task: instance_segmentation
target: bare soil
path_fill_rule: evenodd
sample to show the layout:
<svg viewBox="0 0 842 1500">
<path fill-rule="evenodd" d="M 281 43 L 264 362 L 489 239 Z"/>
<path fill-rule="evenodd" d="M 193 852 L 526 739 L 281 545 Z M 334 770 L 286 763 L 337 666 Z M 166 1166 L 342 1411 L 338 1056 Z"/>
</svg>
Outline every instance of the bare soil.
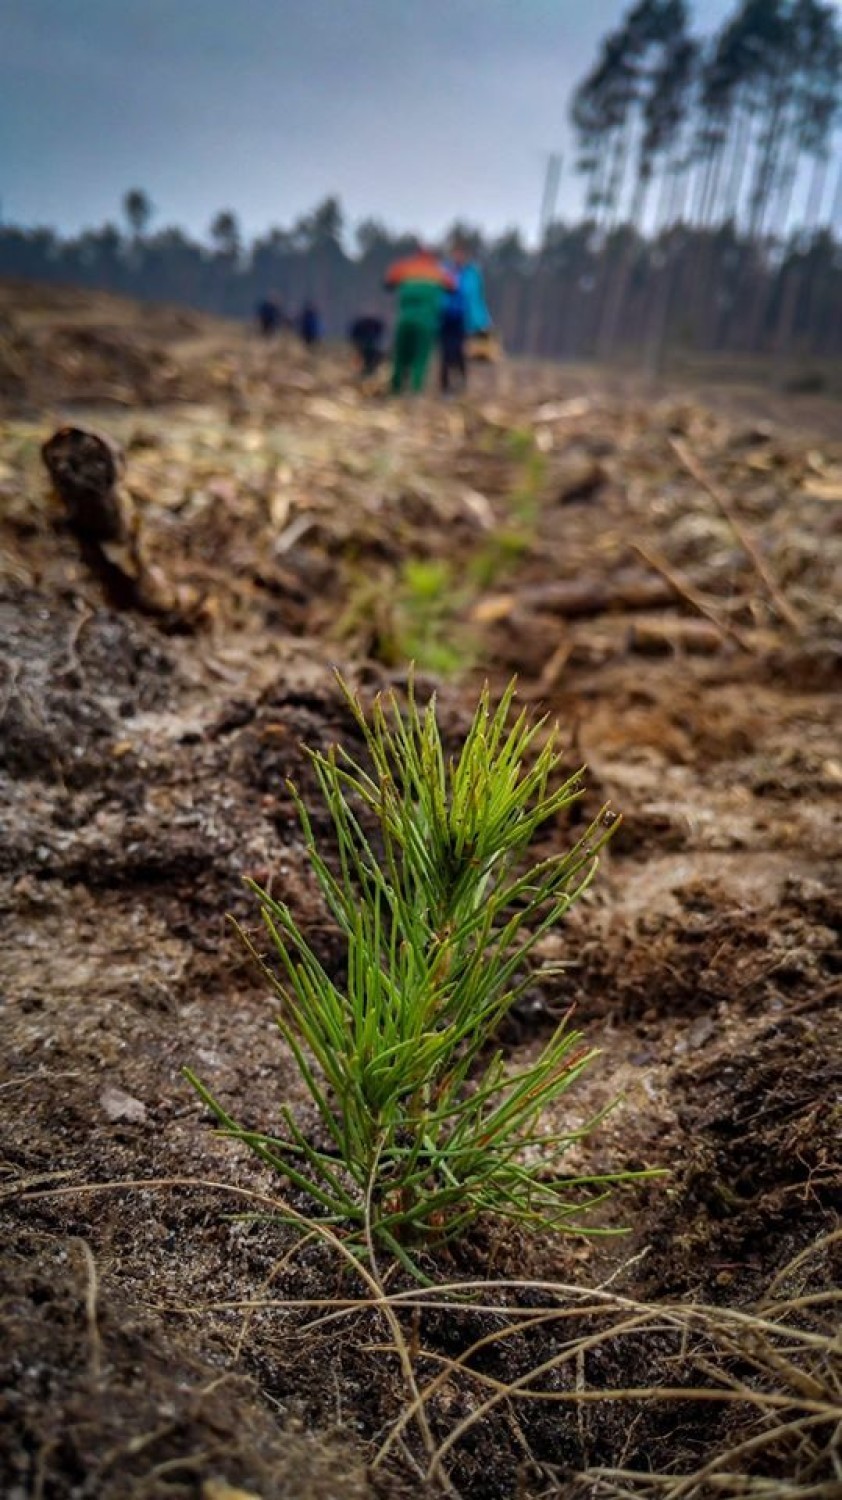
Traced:
<svg viewBox="0 0 842 1500">
<path fill-rule="evenodd" d="M 516 670 L 522 699 L 561 721 L 571 768 L 586 761 L 591 791 L 579 817 L 609 800 L 625 818 L 591 889 L 544 952 L 568 967 L 521 1002 L 504 1035 L 513 1056 L 527 1052 L 567 1008 L 602 1055 L 570 1100 L 578 1119 L 623 1096 L 579 1154 L 586 1169 L 665 1167 L 669 1175 L 615 1196 L 602 1222 L 625 1237 L 531 1239 L 491 1225 L 425 1267 L 434 1279 L 530 1277 L 668 1304 L 756 1309 L 781 1271 L 814 1246 L 798 1295 L 824 1295 L 833 1284 L 840 1181 L 840 742 L 838 716 L 842 453 L 827 404 L 796 397 L 759 422 L 756 402 L 702 405 L 693 390 L 636 392 L 627 379 L 572 369 L 478 370 L 465 402 L 396 404 L 358 387 L 342 354 L 258 344 L 230 325 L 78 294 L 6 288 L 0 419 L 0 898 L 6 1037 L 0 1095 L 3 1116 L 0 1490 L 12 1500 L 221 1500 L 437 1493 L 412 1430 L 381 1466 L 371 1462 L 408 1397 L 383 1317 L 368 1307 L 317 1328 L 300 1303 L 362 1294 L 333 1251 L 283 1224 L 241 1214 L 280 1185 L 214 1131 L 180 1069 L 192 1066 L 237 1116 L 268 1130 L 300 1087 L 273 1023 L 274 1007 L 226 919 L 256 922 L 244 875 L 280 891 L 331 963 L 342 957 L 310 879 L 287 780 L 293 778 L 323 826 L 303 745 L 355 744 L 355 730 L 330 671 L 335 662 L 364 693 L 405 682 L 408 655 L 419 656 L 421 687 L 438 688 L 446 732 L 457 739 L 486 676 L 499 688 Z M 602 1496 L 599 1467 L 691 1475 L 716 1449 L 754 1430 L 744 1408 L 678 1401 L 561 1405 L 501 1402 L 450 1450 L 449 1481 L 465 1497 Z M 110 610 L 46 486 L 39 445 L 65 420 L 106 430 L 128 453 L 128 480 L 154 564 L 200 602 L 183 621 Z M 698 1385 L 700 1362 L 651 1329 L 638 1339 L 606 1339 L 580 1375 L 593 1388 Z M 502 1322 L 494 1313 L 428 1311 L 403 1321 L 424 1381 Z M 542 1323 L 471 1357 L 471 1370 L 507 1383 L 555 1353 L 559 1334 Z M 467 1370 L 448 1382 L 429 1410 L 438 1443 L 479 1403 Z M 752 1471 L 787 1494 L 799 1460 L 776 1454 Z M 830 1447 L 806 1494 L 842 1494 Z M 689 451 L 725 499 L 738 530 L 681 458 Z M 744 547 L 747 530 L 775 589 Z M 413 583 L 406 559 L 434 568 Z"/>
</svg>

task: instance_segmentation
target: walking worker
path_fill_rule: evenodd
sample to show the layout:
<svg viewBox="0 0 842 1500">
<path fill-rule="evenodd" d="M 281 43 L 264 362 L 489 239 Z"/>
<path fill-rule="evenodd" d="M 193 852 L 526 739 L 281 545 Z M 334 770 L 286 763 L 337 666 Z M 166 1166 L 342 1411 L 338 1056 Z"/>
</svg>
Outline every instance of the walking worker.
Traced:
<svg viewBox="0 0 842 1500">
<path fill-rule="evenodd" d="M 415 254 L 394 263 L 387 272 L 385 282 L 386 289 L 397 290 L 397 319 L 395 328 L 392 392 L 400 394 L 408 382 L 411 390 L 416 393 L 423 391 L 430 358 L 439 334 L 444 293 L 456 290 L 455 278 L 431 251 L 419 249 Z"/>
<path fill-rule="evenodd" d="M 357 355 L 360 373 L 363 379 L 367 379 L 375 374 L 383 358 L 383 350 L 382 345 L 385 333 L 385 322 L 372 312 L 364 312 L 353 321 L 349 329 L 349 340 Z"/>
<path fill-rule="evenodd" d="M 304 305 L 299 318 L 298 327 L 299 335 L 305 346 L 309 349 L 313 348 L 321 339 L 321 322 L 318 311 L 311 301 L 307 301 Z"/>
<path fill-rule="evenodd" d="M 459 289 L 464 309 L 465 333 L 468 355 L 477 354 L 482 345 L 491 340 L 492 319 L 487 305 L 482 272 L 478 264 L 472 259 L 466 245 L 459 244 L 453 247 L 452 256 L 458 268 Z"/>
<path fill-rule="evenodd" d="M 466 331 L 466 302 L 461 283 L 465 260 L 461 245 L 453 244 L 450 257 L 443 262 L 444 267 L 453 277 L 456 284 L 453 290 L 445 293 L 442 306 L 439 335 L 440 353 L 440 384 L 443 395 L 449 394 L 454 376 L 458 377 L 461 388 L 465 389 L 467 382 L 467 369 L 465 349 Z"/>
<path fill-rule="evenodd" d="M 477 358 L 488 357 L 486 351 L 490 343 L 491 318 L 486 302 L 482 273 L 478 265 L 471 260 L 468 248 L 462 241 L 455 240 L 451 245 L 449 258 L 443 262 L 456 281 L 456 291 L 447 294 L 443 307 L 440 332 L 441 367 L 440 376 L 442 393 L 449 393 L 453 378 L 457 375 L 463 389 L 467 383 L 467 362 L 469 357 Z"/>
<path fill-rule="evenodd" d="M 483 276 L 479 266 L 473 261 L 467 258 L 462 261 L 459 276 L 459 283 L 465 309 L 466 336 L 470 339 L 488 337 L 493 322 L 486 301 Z"/>
<path fill-rule="evenodd" d="M 256 308 L 256 319 L 261 335 L 266 338 L 271 338 L 278 332 L 283 325 L 283 311 L 279 300 L 273 293 L 260 300 Z"/>
</svg>

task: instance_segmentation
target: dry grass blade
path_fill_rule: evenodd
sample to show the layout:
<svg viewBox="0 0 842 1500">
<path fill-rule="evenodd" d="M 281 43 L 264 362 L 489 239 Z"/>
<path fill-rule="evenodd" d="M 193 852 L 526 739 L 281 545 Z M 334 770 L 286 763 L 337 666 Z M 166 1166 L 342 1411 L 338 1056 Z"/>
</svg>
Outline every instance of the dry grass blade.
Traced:
<svg viewBox="0 0 842 1500">
<path fill-rule="evenodd" d="M 643 561 L 665 578 L 675 592 L 677 597 L 685 601 L 698 613 L 708 620 L 726 641 L 731 640 L 742 650 L 751 652 L 753 648 L 743 633 L 727 621 L 722 619 L 699 592 L 658 554 L 654 550 L 634 542 L 633 547 Z"/>
<path fill-rule="evenodd" d="M 495 1406 L 513 1399 L 574 1404 L 579 1408 L 608 1402 L 709 1403 L 732 1406 L 762 1428 L 711 1457 L 702 1470 L 683 1476 L 634 1475 L 635 1491 L 602 1488 L 600 1493 L 641 1494 L 649 1487 L 673 1500 L 691 1500 L 710 1491 L 730 1495 L 774 1493 L 764 1475 L 742 1473 L 743 1461 L 765 1459 L 771 1467 L 791 1461 L 803 1478 L 791 1486 L 792 1496 L 814 1494 L 813 1474 L 822 1468 L 831 1471 L 842 1422 L 842 1395 L 833 1371 L 839 1353 L 837 1340 L 776 1317 L 776 1306 L 765 1304 L 764 1315 L 697 1305 L 644 1305 L 613 1297 L 615 1317 L 604 1326 L 570 1339 L 551 1357 L 510 1382 L 470 1367 L 473 1357 L 525 1329 L 543 1327 L 577 1314 L 580 1318 L 606 1313 L 605 1301 L 567 1308 L 502 1308 L 515 1321 L 480 1338 L 455 1359 L 421 1347 L 419 1357 L 443 1367 L 423 1389 L 420 1400 L 430 1402 L 454 1376 L 471 1382 L 487 1393 L 484 1400 L 445 1435 L 427 1477 L 440 1479 L 446 1459 Z M 680 1357 L 690 1371 L 703 1374 L 710 1382 L 587 1389 L 585 1381 L 585 1353 L 620 1337 L 644 1337 L 670 1330 L 680 1338 Z M 538 1386 L 539 1381 L 557 1374 L 566 1365 L 576 1372 L 571 1388 L 559 1391 Z M 406 1411 L 381 1447 L 375 1463 L 383 1460 L 416 1412 Z M 695 1350 L 690 1336 L 702 1332 L 713 1351 L 705 1358 Z M 837 1296 L 829 1293 L 812 1306 L 831 1307 Z M 739 1378 L 733 1371 L 750 1366 L 751 1377 Z M 607 1481 L 609 1471 L 602 1469 L 598 1477 Z M 612 1471 L 612 1485 L 621 1475 Z"/>
<path fill-rule="evenodd" d="M 798 634 L 803 634 L 804 622 L 782 591 L 765 560 L 746 529 L 736 515 L 728 499 L 705 471 L 695 454 L 679 438 L 669 437 L 670 445 L 687 471 L 713 500 L 728 523 L 765 587 L 780 617 Z"/>
<path fill-rule="evenodd" d="M 768 1289 L 767 1297 L 761 1307 L 772 1305 L 772 1298 L 779 1287 L 795 1275 L 806 1263 L 829 1250 L 835 1245 L 842 1243 L 842 1227 L 823 1236 L 801 1252 L 777 1273 Z"/>
<path fill-rule="evenodd" d="M 361 1262 L 326 1224 L 308 1221 L 284 1201 L 258 1191 L 205 1179 L 173 1177 L 154 1179 L 129 1179 L 107 1183 L 80 1184 L 56 1189 L 41 1189 L 20 1194 L 22 1201 L 51 1197 L 135 1190 L 174 1190 L 186 1188 L 208 1189 L 245 1199 L 264 1208 L 271 1208 L 275 1214 L 300 1225 L 308 1235 L 316 1234 L 335 1250 L 365 1285 L 371 1295 L 370 1306 L 382 1312 L 392 1335 L 411 1403 L 415 1406 L 418 1400 L 418 1388 L 415 1380 L 412 1355 L 391 1301 L 376 1273 Z M 95 1269 L 89 1248 L 85 1246 L 89 1283 L 87 1305 L 92 1343 L 92 1366 L 98 1374 L 100 1366 L 100 1344 L 95 1319 Z M 423 1406 L 418 1404 L 417 1426 L 427 1456 L 434 1456 L 435 1446 Z M 446 1494 L 456 1493 L 446 1477 L 444 1487 Z"/>
<path fill-rule="evenodd" d="M 98 1278 L 95 1260 L 92 1251 L 86 1241 L 79 1239 L 75 1241 L 81 1249 L 85 1265 L 86 1275 L 85 1309 L 88 1328 L 90 1368 L 92 1377 L 95 1381 L 100 1378 L 102 1367 L 102 1340 L 99 1330 L 97 1313 L 98 1291 Z"/>
<path fill-rule="evenodd" d="M 309 1314 L 290 1332 L 303 1339 L 364 1311 L 381 1316 L 388 1331 L 388 1343 L 365 1345 L 373 1354 L 394 1354 L 401 1370 L 404 1404 L 371 1460 L 375 1470 L 395 1454 L 422 1479 L 456 1496 L 453 1471 L 465 1438 L 499 1406 L 555 1405 L 575 1407 L 584 1465 L 595 1446 L 585 1411 L 597 1414 L 609 1405 L 628 1405 L 642 1415 L 658 1407 L 719 1407 L 733 1412 L 719 1446 L 699 1468 L 671 1473 L 594 1463 L 581 1469 L 576 1481 L 583 1496 L 656 1497 L 660 1500 L 808 1500 L 841 1495 L 842 1377 L 835 1310 L 842 1293 L 828 1291 L 778 1302 L 767 1297 L 754 1312 L 697 1304 L 643 1302 L 609 1289 L 529 1280 L 476 1280 L 387 1291 L 379 1272 L 373 1236 L 367 1264 L 327 1225 L 307 1219 L 275 1196 L 206 1179 L 164 1178 L 29 1189 L 23 1200 L 131 1190 L 207 1189 L 224 1192 L 293 1221 L 308 1236 L 321 1238 L 360 1282 L 363 1296 L 313 1299 L 278 1296 L 209 1305 L 201 1311 L 272 1308 Z M 424 1313 L 494 1317 L 497 1325 L 470 1340 L 458 1356 L 447 1355 L 422 1337 Z M 489 1373 L 486 1357 L 517 1335 L 536 1338 L 553 1351 L 511 1380 Z M 629 1345 L 633 1369 L 643 1360 L 661 1380 L 649 1384 L 594 1382 L 594 1370 L 623 1370 L 622 1346 Z M 782 1287 L 839 1240 L 834 1233 L 797 1257 L 775 1279 L 772 1288 Z M 455 1424 L 437 1399 L 450 1383 L 464 1394 L 472 1387 L 481 1396 Z M 606 1363 L 592 1360 L 597 1349 L 611 1356 Z M 241 1351 L 249 1325 L 243 1323 L 237 1346 Z M 435 1370 L 422 1385 L 417 1371 Z M 286 1262 L 279 1262 L 269 1282 L 280 1275 Z M 674 1352 L 665 1351 L 664 1338 L 673 1342 Z M 810 1327 L 795 1321 L 809 1314 Z"/>
</svg>

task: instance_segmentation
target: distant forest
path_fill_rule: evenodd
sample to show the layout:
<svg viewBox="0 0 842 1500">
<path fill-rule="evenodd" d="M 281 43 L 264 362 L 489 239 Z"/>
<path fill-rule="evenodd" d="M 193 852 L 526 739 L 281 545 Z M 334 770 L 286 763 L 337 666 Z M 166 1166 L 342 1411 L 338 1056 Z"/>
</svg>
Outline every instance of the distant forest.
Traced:
<svg viewBox="0 0 842 1500">
<path fill-rule="evenodd" d="M 842 38 L 838 10 L 825 0 L 741 0 L 716 36 L 703 41 L 693 34 L 686 0 L 639 0 L 601 44 L 598 58 L 575 92 L 569 111 L 578 150 L 568 168 L 583 177 L 585 213 L 580 223 L 559 222 L 554 211 L 562 163 L 554 157 L 548 167 L 539 249 L 527 250 L 517 229 L 491 239 L 470 224 L 453 226 L 484 264 L 491 307 L 506 348 L 547 357 L 606 357 L 631 352 L 656 367 L 666 350 L 812 357 L 842 355 Z M 274 290 L 291 313 L 308 297 L 318 304 L 330 334 L 341 335 L 350 317 L 367 305 L 389 310 L 380 288 L 387 264 L 418 241 L 370 219 L 349 235 L 339 200 L 331 196 L 289 228 L 274 228 L 245 244 L 235 212 L 221 210 L 210 225 L 208 243 L 198 243 L 177 227 L 154 228 L 154 207 L 145 191 L 134 188 L 123 197 L 123 227 L 113 222 L 66 239 L 49 228 L 0 227 L 0 274 L 94 287 L 246 318 L 264 294 Z"/>
</svg>

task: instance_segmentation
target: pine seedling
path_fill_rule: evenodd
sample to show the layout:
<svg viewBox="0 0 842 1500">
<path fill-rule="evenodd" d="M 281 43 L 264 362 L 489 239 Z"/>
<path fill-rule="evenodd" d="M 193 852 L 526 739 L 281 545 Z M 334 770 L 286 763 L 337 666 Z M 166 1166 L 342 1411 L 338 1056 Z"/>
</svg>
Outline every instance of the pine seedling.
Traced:
<svg viewBox="0 0 842 1500">
<path fill-rule="evenodd" d="M 334 862 L 319 848 L 308 811 L 293 787 L 309 860 L 348 953 L 343 978 L 327 973 L 288 906 L 251 882 L 269 938 L 271 961 L 242 936 L 280 999 L 278 1023 L 313 1105 L 305 1120 L 282 1102 L 280 1133 L 270 1135 L 236 1123 L 192 1074 L 188 1075 L 229 1136 L 241 1141 L 306 1196 L 317 1215 L 339 1229 L 362 1256 L 384 1247 L 417 1273 L 417 1250 L 461 1236 L 479 1215 L 498 1215 L 533 1228 L 581 1229 L 580 1216 L 628 1174 L 579 1178 L 561 1173 L 562 1156 L 595 1122 L 560 1132 L 541 1123 L 596 1055 L 564 1020 L 530 1061 L 513 1067 L 494 1040 L 504 1018 L 535 977 L 529 958 L 589 883 L 614 820 L 604 812 L 570 849 L 548 855 L 530 867 L 523 858 L 531 841 L 583 793 L 580 775 L 558 782 L 562 757 L 555 732 L 521 714 L 512 721 L 513 683 L 494 709 L 486 687 L 460 752 L 450 759 L 443 748 L 434 698 L 422 711 L 411 687 L 405 711 L 393 697 L 376 700 L 369 716 L 340 681 L 369 758 L 364 766 L 340 748 L 308 752 L 337 838 Z"/>
</svg>

